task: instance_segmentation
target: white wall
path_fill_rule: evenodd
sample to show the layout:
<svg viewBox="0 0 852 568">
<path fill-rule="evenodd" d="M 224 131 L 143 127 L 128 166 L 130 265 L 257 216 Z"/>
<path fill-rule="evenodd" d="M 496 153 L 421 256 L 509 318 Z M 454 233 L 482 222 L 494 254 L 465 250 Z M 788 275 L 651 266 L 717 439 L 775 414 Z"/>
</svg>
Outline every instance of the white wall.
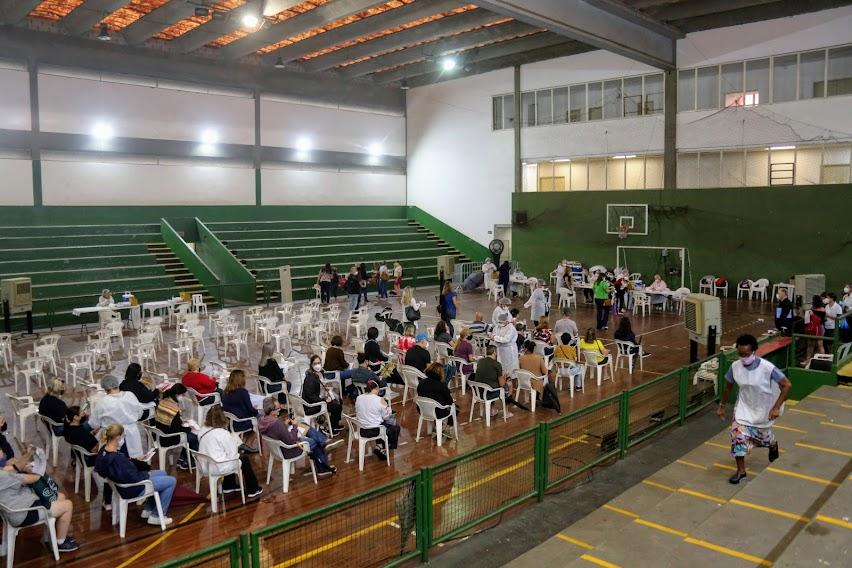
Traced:
<svg viewBox="0 0 852 568">
<path fill-rule="evenodd" d="M 348 172 L 263 168 L 262 173 L 263 205 L 405 205 L 405 176 L 401 175 L 360 172 Z"/>
<path fill-rule="evenodd" d="M 0 129 L 30 130 L 31 126 L 30 117 L 29 86 L 29 76 L 27 71 L 9 68 L 4 68 L 0 63 Z"/>
<path fill-rule="evenodd" d="M 7 153 L 0 151 L 0 186 L 0 204 L 11 206 L 33 206 L 32 180 L 32 164 L 30 160 L 13 153 Z"/>
<path fill-rule="evenodd" d="M 486 245 L 491 240 L 493 225 L 509 223 L 511 214 L 511 194 L 514 183 L 513 150 L 513 135 L 511 131 L 492 132 L 491 96 L 512 90 L 513 69 L 504 69 L 489 73 L 409 90 L 407 97 L 408 137 L 408 204 L 419 207 L 478 242 Z"/>
</svg>

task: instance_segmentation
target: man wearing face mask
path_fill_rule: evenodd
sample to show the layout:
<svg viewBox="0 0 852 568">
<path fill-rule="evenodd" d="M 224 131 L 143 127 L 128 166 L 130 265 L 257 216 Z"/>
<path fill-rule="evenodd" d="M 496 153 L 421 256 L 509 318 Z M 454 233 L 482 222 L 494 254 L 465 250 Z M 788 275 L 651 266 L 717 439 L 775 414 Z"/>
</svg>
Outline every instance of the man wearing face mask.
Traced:
<svg viewBox="0 0 852 568">
<path fill-rule="evenodd" d="M 739 359 L 733 363 L 726 375 L 726 383 L 717 413 L 721 419 L 725 419 L 725 407 L 734 383 L 738 386 L 739 391 L 730 432 L 731 438 L 731 452 L 735 459 L 738 470 L 728 479 L 731 484 L 737 484 L 746 477 L 745 457 L 753 447 L 769 447 L 769 462 L 776 460 L 779 455 L 778 444 L 772 429 L 774 422 L 780 415 L 792 385 L 782 371 L 769 362 L 755 355 L 758 345 L 756 338 L 748 334 L 737 337 L 736 344 Z"/>
<path fill-rule="evenodd" d="M 507 314 L 501 314 L 498 318 L 498 326 L 495 330 L 493 336 L 493 340 L 497 347 L 497 357 L 498 361 L 502 367 L 503 372 L 510 375 L 519 366 L 517 341 L 518 337 L 517 331 L 511 321 L 511 317 Z"/>
<path fill-rule="evenodd" d="M 792 327 L 793 307 L 792 303 L 787 296 L 787 290 L 781 287 L 776 294 L 777 303 L 775 313 L 775 327 L 782 335 L 790 335 Z"/>
<path fill-rule="evenodd" d="M 356 266 L 352 266 L 345 282 L 344 288 L 349 297 L 349 308 L 350 312 L 354 311 L 358 308 L 361 291 L 360 280 L 357 268 Z"/>
</svg>

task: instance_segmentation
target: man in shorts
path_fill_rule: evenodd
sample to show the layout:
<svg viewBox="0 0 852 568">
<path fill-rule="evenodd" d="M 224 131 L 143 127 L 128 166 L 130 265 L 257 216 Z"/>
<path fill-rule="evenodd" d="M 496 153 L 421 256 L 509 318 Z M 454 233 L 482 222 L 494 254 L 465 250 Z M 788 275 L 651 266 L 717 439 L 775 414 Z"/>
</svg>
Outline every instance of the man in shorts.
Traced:
<svg viewBox="0 0 852 568">
<path fill-rule="evenodd" d="M 745 457 L 753 447 L 768 447 L 770 463 L 779 457 L 778 444 L 772 429 L 774 422 L 780 415 L 792 385 L 780 369 L 768 361 L 755 355 L 758 345 L 756 338 L 748 334 L 739 336 L 735 343 L 739 358 L 731 367 L 726 375 L 726 383 L 722 394 L 718 411 L 720 418 L 725 419 L 725 407 L 734 383 L 738 386 L 739 392 L 734 411 L 734 417 L 731 428 L 731 452 L 735 459 L 738 470 L 729 479 L 730 484 L 737 484 L 746 477 Z"/>
</svg>

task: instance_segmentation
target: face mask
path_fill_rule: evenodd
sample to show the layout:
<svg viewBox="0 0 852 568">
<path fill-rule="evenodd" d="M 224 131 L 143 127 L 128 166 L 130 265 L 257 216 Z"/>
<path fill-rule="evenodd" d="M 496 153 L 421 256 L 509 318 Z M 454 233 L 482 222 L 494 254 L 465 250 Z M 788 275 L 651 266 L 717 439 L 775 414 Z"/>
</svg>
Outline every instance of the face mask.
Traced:
<svg viewBox="0 0 852 568">
<path fill-rule="evenodd" d="M 314 371 L 319 372 L 322 370 L 322 365 L 317 363 L 318 364 L 314 364 L 312 367 Z"/>
<path fill-rule="evenodd" d="M 850 288 L 851 287 L 847 286 L 843 288 L 844 293 L 849 294 L 850 292 Z"/>
<path fill-rule="evenodd" d="M 782 296 L 780 294 L 776 294 L 776 298 L 779 302 L 780 301 L 782 300 Z"/>
<path fill-rule="evenodd" d="M 746 357 L 741 357 L 740 360 L 745 366 L 749 366 L 753 364 L 755 360 L 756 356 L 753 354 Z"/>
</svg>

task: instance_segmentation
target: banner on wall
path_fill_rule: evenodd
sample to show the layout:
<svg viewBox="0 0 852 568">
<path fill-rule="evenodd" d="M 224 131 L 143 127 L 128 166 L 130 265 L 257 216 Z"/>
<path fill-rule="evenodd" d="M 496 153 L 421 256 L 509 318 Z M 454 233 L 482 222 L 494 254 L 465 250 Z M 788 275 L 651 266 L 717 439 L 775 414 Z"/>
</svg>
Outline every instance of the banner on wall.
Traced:
<svg viewBox="0 0 852 568">
<path fill-rule="evenodd" d="M 281 303 L 289 303 L 293 301 L 291 274 L 291 269 L 290 265 L 280 266 L 279 270 Z"/>
</svg>

